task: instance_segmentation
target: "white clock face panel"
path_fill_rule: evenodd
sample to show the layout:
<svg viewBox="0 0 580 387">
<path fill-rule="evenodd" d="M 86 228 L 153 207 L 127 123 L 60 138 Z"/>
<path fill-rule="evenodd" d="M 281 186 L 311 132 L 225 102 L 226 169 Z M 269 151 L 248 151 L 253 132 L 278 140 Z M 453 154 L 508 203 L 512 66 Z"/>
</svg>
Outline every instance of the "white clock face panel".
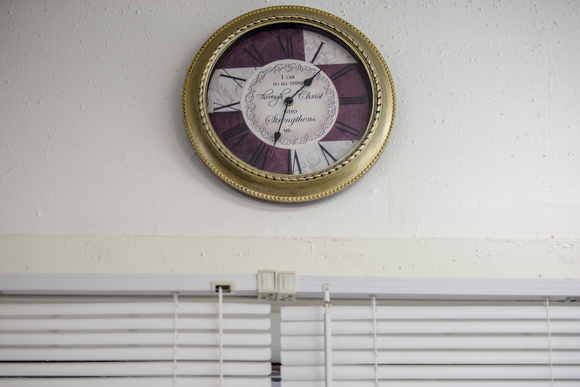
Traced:
<svg viewBox="0 0 580 387">
<path fill-rule="evenodd" d="M 256 136 L 267 144 L 284 149 L 294 149 L 307 146 L 324 138 L 334 125 L 338 111 L 338 95 L 333 83 L 321 70 L 311 64 L 296 60 L 282 60 L 270 63 L 257 70 L 246 82 L 242 91 L 241 110 L 246 124 Z"/>
<path fill-rule="evenodd" d="M 316 65 L 325 64 L 333 64 L 356 63 L 356 60 L 342 47 L 329 38 L 310 31 L 304 31 L 303 35 L 304 41 L 305 58 L 315 58 L 311 62 Z"/>
</svg>

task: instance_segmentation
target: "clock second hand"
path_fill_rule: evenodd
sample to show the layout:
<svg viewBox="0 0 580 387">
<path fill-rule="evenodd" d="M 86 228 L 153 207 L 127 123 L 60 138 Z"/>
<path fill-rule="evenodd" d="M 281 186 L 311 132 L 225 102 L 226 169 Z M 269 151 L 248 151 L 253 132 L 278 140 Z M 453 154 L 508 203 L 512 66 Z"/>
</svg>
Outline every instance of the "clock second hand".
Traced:
<svg viewBox="0 0 580 387">
<path fill-rule="evenodd" d="M 314 79 L 321 71 L 319 68 L 318 72 L 311 77 L 304 80 L 303 85 L 290 97 L 286 97 L 284 101 L 285 107 L 280 123 L 278 130 L 274 134 L 274 142 L 272 146 L 272 149 L 270 157 L 272 157 L 276 144 L 281 135 L 280 131 L 282 126 L 285 115 L 288 108 L 293 102 L 293 98 L 306 86 L 311 86 Z"/>
</svg>

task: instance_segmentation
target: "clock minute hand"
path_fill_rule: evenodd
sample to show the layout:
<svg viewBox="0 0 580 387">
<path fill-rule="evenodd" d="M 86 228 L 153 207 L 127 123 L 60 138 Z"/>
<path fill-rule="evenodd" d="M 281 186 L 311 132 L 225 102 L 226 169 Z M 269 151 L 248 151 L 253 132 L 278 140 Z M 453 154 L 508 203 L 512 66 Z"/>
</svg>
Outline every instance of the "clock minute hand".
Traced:
<svg viewBox="0 0 580 387">
<path fill-rule="evenodd" d="M 293 99 L 303 88 L 307 86 L 311 86 L 314 79 L 321 71 L 322 70 L 318 70 L 318 72 L 311 77 L 304 80 L 303 83 L 303 85 L 290 97 L 293 101 Z"/>
</svg>

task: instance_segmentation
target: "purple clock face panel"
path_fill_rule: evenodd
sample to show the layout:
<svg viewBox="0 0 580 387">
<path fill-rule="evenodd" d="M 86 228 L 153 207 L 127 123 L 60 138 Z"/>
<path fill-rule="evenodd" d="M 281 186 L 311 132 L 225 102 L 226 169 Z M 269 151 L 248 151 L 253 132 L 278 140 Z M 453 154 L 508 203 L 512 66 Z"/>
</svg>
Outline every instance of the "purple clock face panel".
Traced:
<svg viewBox="0 0 580 387">
<path fill-rule="evenodd" d="M 312 173 L 324 169 L 345 157 L 358 143 L 365 133 L 372 114 L 372 92 L 369 79 L 364 68 L 353 53 L 336 38 L 316 28 L 296 23 L 284 23 L 255 30 L 237 40 L 219 59 L 210 79 L 207 96 L 207 107 L 212 125 L 221 142 L 239 159 L 265 172 L 290 175 Z"/>
</svg>

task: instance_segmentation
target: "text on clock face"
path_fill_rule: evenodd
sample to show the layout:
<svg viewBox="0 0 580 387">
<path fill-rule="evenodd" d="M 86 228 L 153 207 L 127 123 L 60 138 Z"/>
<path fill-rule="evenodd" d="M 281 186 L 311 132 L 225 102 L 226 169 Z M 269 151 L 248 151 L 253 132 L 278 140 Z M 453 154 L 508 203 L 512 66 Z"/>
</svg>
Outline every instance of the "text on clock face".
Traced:
<svg viewBox="0 0 580 387">
<path fill-rule="evenodd" d="M 276 95 L 274 89 L 269 89 L 257 95 L 259 100 L 268 100 L 268 106 L 273 107 L 277 105 L 279 100 L 284 100 L 286 96 L 292 95 L 292 91 L 290 88 L 286 88 Z M 316 93 L 312 93 L 309 91 L 303 91 L 298 93 L 297 98 L 300 100 L 319 100 L 324 98 L 324 94 L 320 92 Z M 287 111 L 290 113 L 297 111 Z"/>
<path fill-rule="evenodd" d="M 289 86 L 302 85 L 303 83 L 304 82 L 296 81 L 284 81 L 280 82 L 272 82 L 272 86 L 276 87 L 277 86 L 286 86 L 291 85 Z"/>
<path fill-rule="evenodd" d="M 274 124 L 278 124 L 282 123 L 287 124 L 289 128 L 295 124 L 295 123 L 316 122 L 316 116 L 306 116 L 300 115 L 296 117 L 290 118 L 286 118 L 282 119 L 278 114 L 271 115 L 265 118 L 265 122 L 267 125 Z M 292 111 L 295 113 L 297 112 L 294 110 Z"/>
</svg>

